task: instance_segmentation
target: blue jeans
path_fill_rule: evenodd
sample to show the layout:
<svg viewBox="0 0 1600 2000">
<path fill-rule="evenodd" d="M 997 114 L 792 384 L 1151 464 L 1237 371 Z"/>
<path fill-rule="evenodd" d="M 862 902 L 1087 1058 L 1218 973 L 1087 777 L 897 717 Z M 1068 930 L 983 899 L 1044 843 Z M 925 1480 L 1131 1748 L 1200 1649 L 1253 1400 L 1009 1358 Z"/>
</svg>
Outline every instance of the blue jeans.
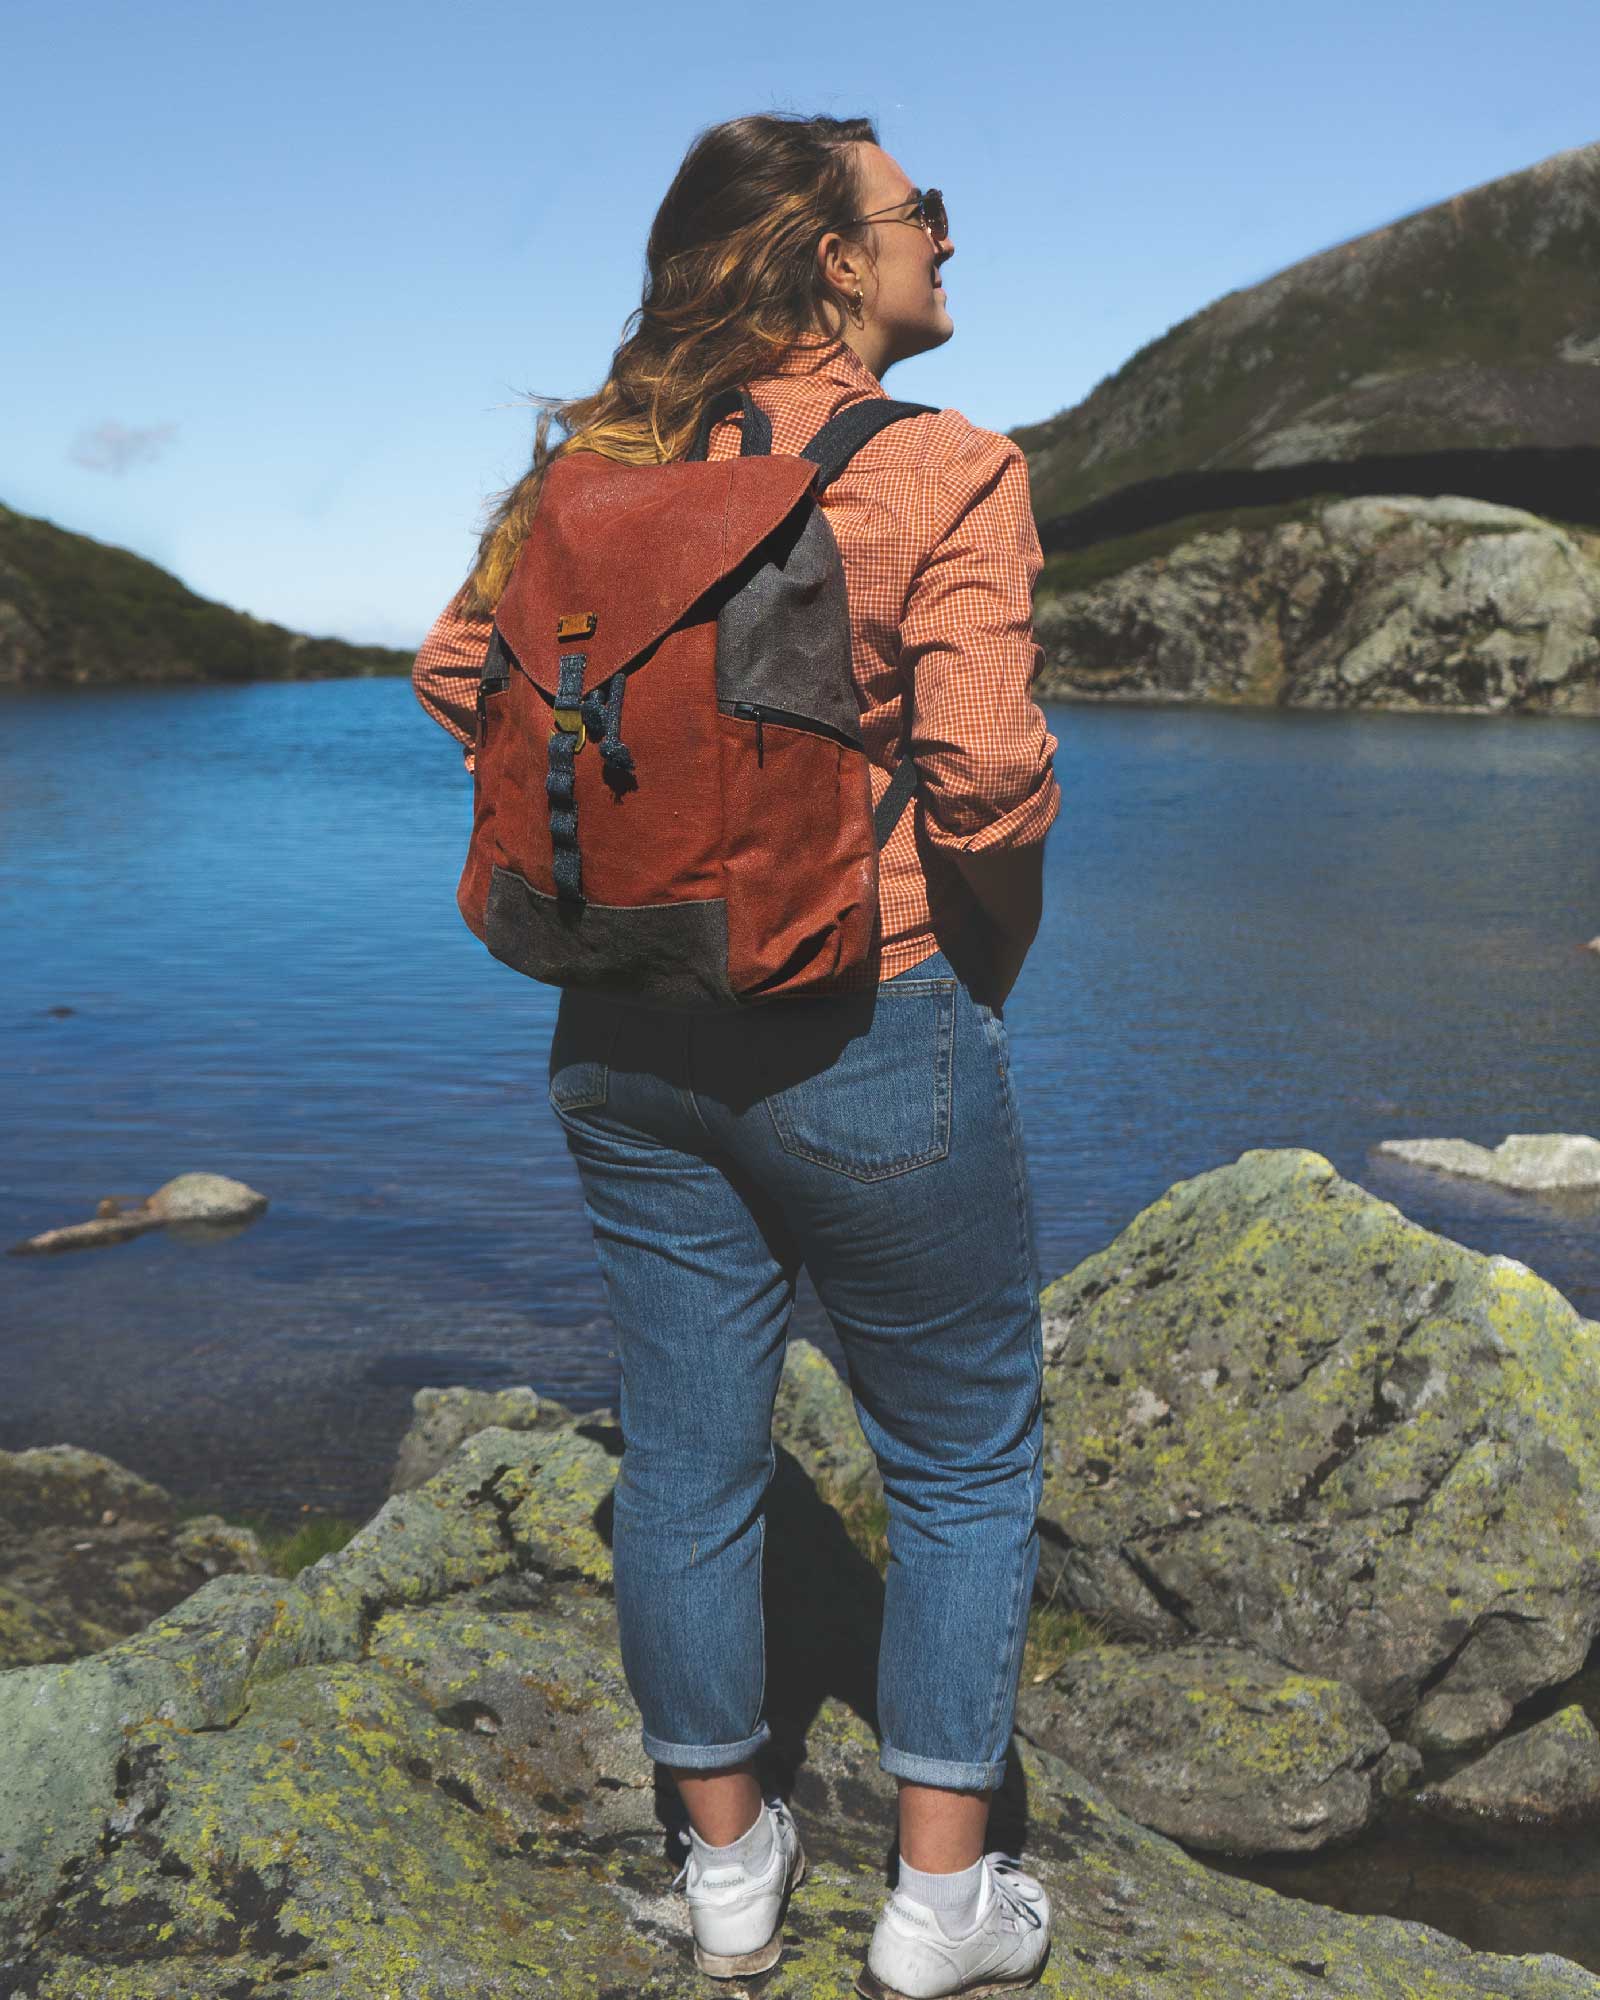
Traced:
<svg viewBox="0 0 1600 2000">
<path fill-rule="evenodd" d="M 929 1786 L 984 1791 L 1003 1779 L 1037 1559 L 1042 1437 L 1042 1349 L 1033 1209 L 1002 1017 L 972 996 L 942 951 L 871 992 L 775 1002 L 737 1014 L 697 1017 L 564 990 L 550 1055 L 550 1096 L 578 1170 L 618 1339 L 624 1450 L 614 1498 L 613 1558 L 624 1670 L 642 1715 L 645 1752 L 668 1767 L 711 1771 L 741 1762 L 768 1739 L 761 1584 L 765 1491 L 776 1467 L 770 1426 L 801 1263 L 838 1333 L 861 1426 L 884 1477 L 890 1551 L 877 1682 L 883 1770 Z"/>
</svg>

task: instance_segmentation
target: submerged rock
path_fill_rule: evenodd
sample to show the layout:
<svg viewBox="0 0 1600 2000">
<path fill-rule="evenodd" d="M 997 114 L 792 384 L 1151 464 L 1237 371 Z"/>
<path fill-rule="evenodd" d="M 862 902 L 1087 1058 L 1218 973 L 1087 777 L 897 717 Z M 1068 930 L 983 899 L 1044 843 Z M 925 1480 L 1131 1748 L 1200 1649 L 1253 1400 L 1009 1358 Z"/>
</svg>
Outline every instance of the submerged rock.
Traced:
<svg viewBox="0 0 1600 2000">
<path fill-rule="evenodd" d="M 1386 1140 L 1374 1149 L 1382 1155 L 1519 1190 L 1548 1190 L 1600 1188 L 1600 1141 L 1586 1135 L 1554 1134 L 1512 1134 L 1491 1150 L 1460 1139 Z"/>
<path fill-rule="evenodd" d="M 61 1661 L 115 1644 L 169 1610 L 210 1578 L 232 1572 L 262 1572 L 267 1567 L 254 1533 L 210 1515 L 181 1522 L 170 1494 L 107 1458 L 69 1446 L 0 1453 L 0 1667 Z"/>
<path fill-rule="evenodd" d="M 1520 1264 L 1475 1253 L 1415 1225 L 1306 1150 L 1258 1151 L 1176 1185 L 1042 1297 L 1048 1370 L 1041 1576 L 1060 1598 L 1125 1635 L 1172 1644 L 1200 1636 L 1240 1643 L 1303 1672 L 1346 1681 L 1391 1728 L 1429 1692 L 1525 1698 L 1578 1672 L 1600 1625 L 1600 1328 Z"/>
<path fill-rule="evenodd" d="M 645 1755 L 618 1657 L 606 1538 L 617 1435 L 606 1424 L 573 1422 L 552 1431 L 478 1433 L 427 1486 L 388 1503 L 353 1542 L 296 1579 L 218 1579 L 151 1630 L 90 1661 L 0 1675 L 0 1988 L 39 2000 L 223 2000 L 281 1989 L 303 2000 L 369 2000 L 380 1994 L 501 2000 L 701 1995 L 683 1898 L 670 1889 L 679 1854 L 671 1799 Z M 1138 1826 L 1052 1755 L 1023 1744 L 995 1809 L 996 1842 L 1023 1850 L 1057 1907 L 1049 1990 L 1151 2000 L 1254 1994 L 1301 2000 L 1426 1993 L 1430 2000 L 1597 2000 L 1600 1981 L 1565 1960 L 1480 1955 L 1417 1924 L 1346 1916 L 1211 1873 L 1163 1838 Z M 770 2000 L 812 2000 L 849 1991 L 881 1902 L 896 1786 L 878 1767 L 869 1696 L 881 1585 L 786 1453 L 774 1488 L 771 1717 L 812 1870 L 790 1909 L 784 1958 L 762 1984 Z"/>
<path fill-rule="evenodd" d="M 1311 1851 L 1362 1832 L 1391 1791 L 1404 1788 L 1420 1761 L 1413 1751 L 1397 1745 L 1354 1691 L 1341 1683 L 1296 1673 L 1242 1649 L 1196 1644 L 1159 1652 L 1124 1646 L 1094 1647 L 1075 1654 L 1042 1685 L 1022 1690 L 1017 1724 L 1028 1737 L 1091 1779 L 1131 1817 L 1192 1846 L 1237 1856 Z"/>
<path fill-rule="evenodd" d="M 1503 1742 L 1443 1784 L 1420 1792 L 1419 1803 L 1441 1815 L 1459 1820 L 1486 1820 L 1508 1826 L 1570 1828 L 1600 1819 L 1600 1734 L 1581 1707 L 1573 1705 Z"/>
</svg>

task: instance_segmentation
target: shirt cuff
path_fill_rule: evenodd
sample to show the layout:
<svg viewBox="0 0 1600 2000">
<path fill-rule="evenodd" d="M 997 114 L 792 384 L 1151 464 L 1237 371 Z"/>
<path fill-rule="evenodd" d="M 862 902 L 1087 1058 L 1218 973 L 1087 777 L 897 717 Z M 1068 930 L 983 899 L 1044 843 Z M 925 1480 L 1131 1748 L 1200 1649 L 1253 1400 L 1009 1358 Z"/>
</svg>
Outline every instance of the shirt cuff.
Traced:
<svg viewBox="0 0 1600 2000">
<path fill-rule="evenodd" d="M 1058 815 L 1061 802 L 1060 786 L 1052 771 L 1047 768 L 1034 791 L 1003 815 L 989 822 L 967 837 L 941 843 L 968 852 L 980 852 L 999 847 L 1022 847 L 1042 841 Z"/>
</svg>

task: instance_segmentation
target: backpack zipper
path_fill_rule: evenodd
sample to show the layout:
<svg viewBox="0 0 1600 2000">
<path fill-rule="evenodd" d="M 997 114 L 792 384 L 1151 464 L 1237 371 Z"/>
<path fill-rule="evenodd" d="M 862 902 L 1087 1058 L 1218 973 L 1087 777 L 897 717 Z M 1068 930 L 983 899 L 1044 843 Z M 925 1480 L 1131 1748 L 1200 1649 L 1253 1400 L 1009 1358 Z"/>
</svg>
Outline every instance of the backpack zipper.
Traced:
<svg viewBox="0 0 1600 2000">
<path fill-rule="evenodd" d="M 814 718 L 769 705 L 743 701 L 718 703 L 722 712 L 755 722 L 758 765 L 764 762 L 763 723 L 771 722 L 825 736 L 850 748 L 865 750 L 861 740 Z"/>
</svg>

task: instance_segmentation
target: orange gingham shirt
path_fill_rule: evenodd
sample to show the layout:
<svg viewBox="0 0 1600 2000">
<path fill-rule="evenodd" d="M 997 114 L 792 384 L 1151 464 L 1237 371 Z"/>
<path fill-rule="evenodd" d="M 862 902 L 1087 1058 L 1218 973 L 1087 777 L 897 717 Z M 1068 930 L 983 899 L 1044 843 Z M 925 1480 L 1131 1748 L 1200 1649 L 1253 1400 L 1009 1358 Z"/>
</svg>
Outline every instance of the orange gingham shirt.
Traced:
<svg viewBox="0 0 1600 2000">
<path fill-rule="evenodd" d="M 971 921 L 974 899 L 948 850 L 977 850 L 1041 842 L 1060 809 L 1060 790 L 1052 768 L 1057 741 L 1029 692 L 1043 655 L 1032 630 L 1032 590 L 1042 565 L 1025 458 L 1018 444 L 947 409 L 894 422 L 864 445 L 822 497 L 845 570 L 853 636 L 853 663 L 875 807 L 905 746 L 917 761 L 919 785 L 880 857 L 881 981 L 916 966 Z M 837 410 L 888 393 L 848 345 L 819 334 L 804 339 L 749 390 L 772 421 L 772 451 L 794 456 Z M 412 682 L 423 708 L 466 746 L 471 769 L 477 688 L 492 623 L 456 614 L 453 600 L 432 627 L 416 658 Z M 729 416 L 712 427 L 707 455 L 713 461 L 739 455 L 740 423 Z"/>
</svg>

